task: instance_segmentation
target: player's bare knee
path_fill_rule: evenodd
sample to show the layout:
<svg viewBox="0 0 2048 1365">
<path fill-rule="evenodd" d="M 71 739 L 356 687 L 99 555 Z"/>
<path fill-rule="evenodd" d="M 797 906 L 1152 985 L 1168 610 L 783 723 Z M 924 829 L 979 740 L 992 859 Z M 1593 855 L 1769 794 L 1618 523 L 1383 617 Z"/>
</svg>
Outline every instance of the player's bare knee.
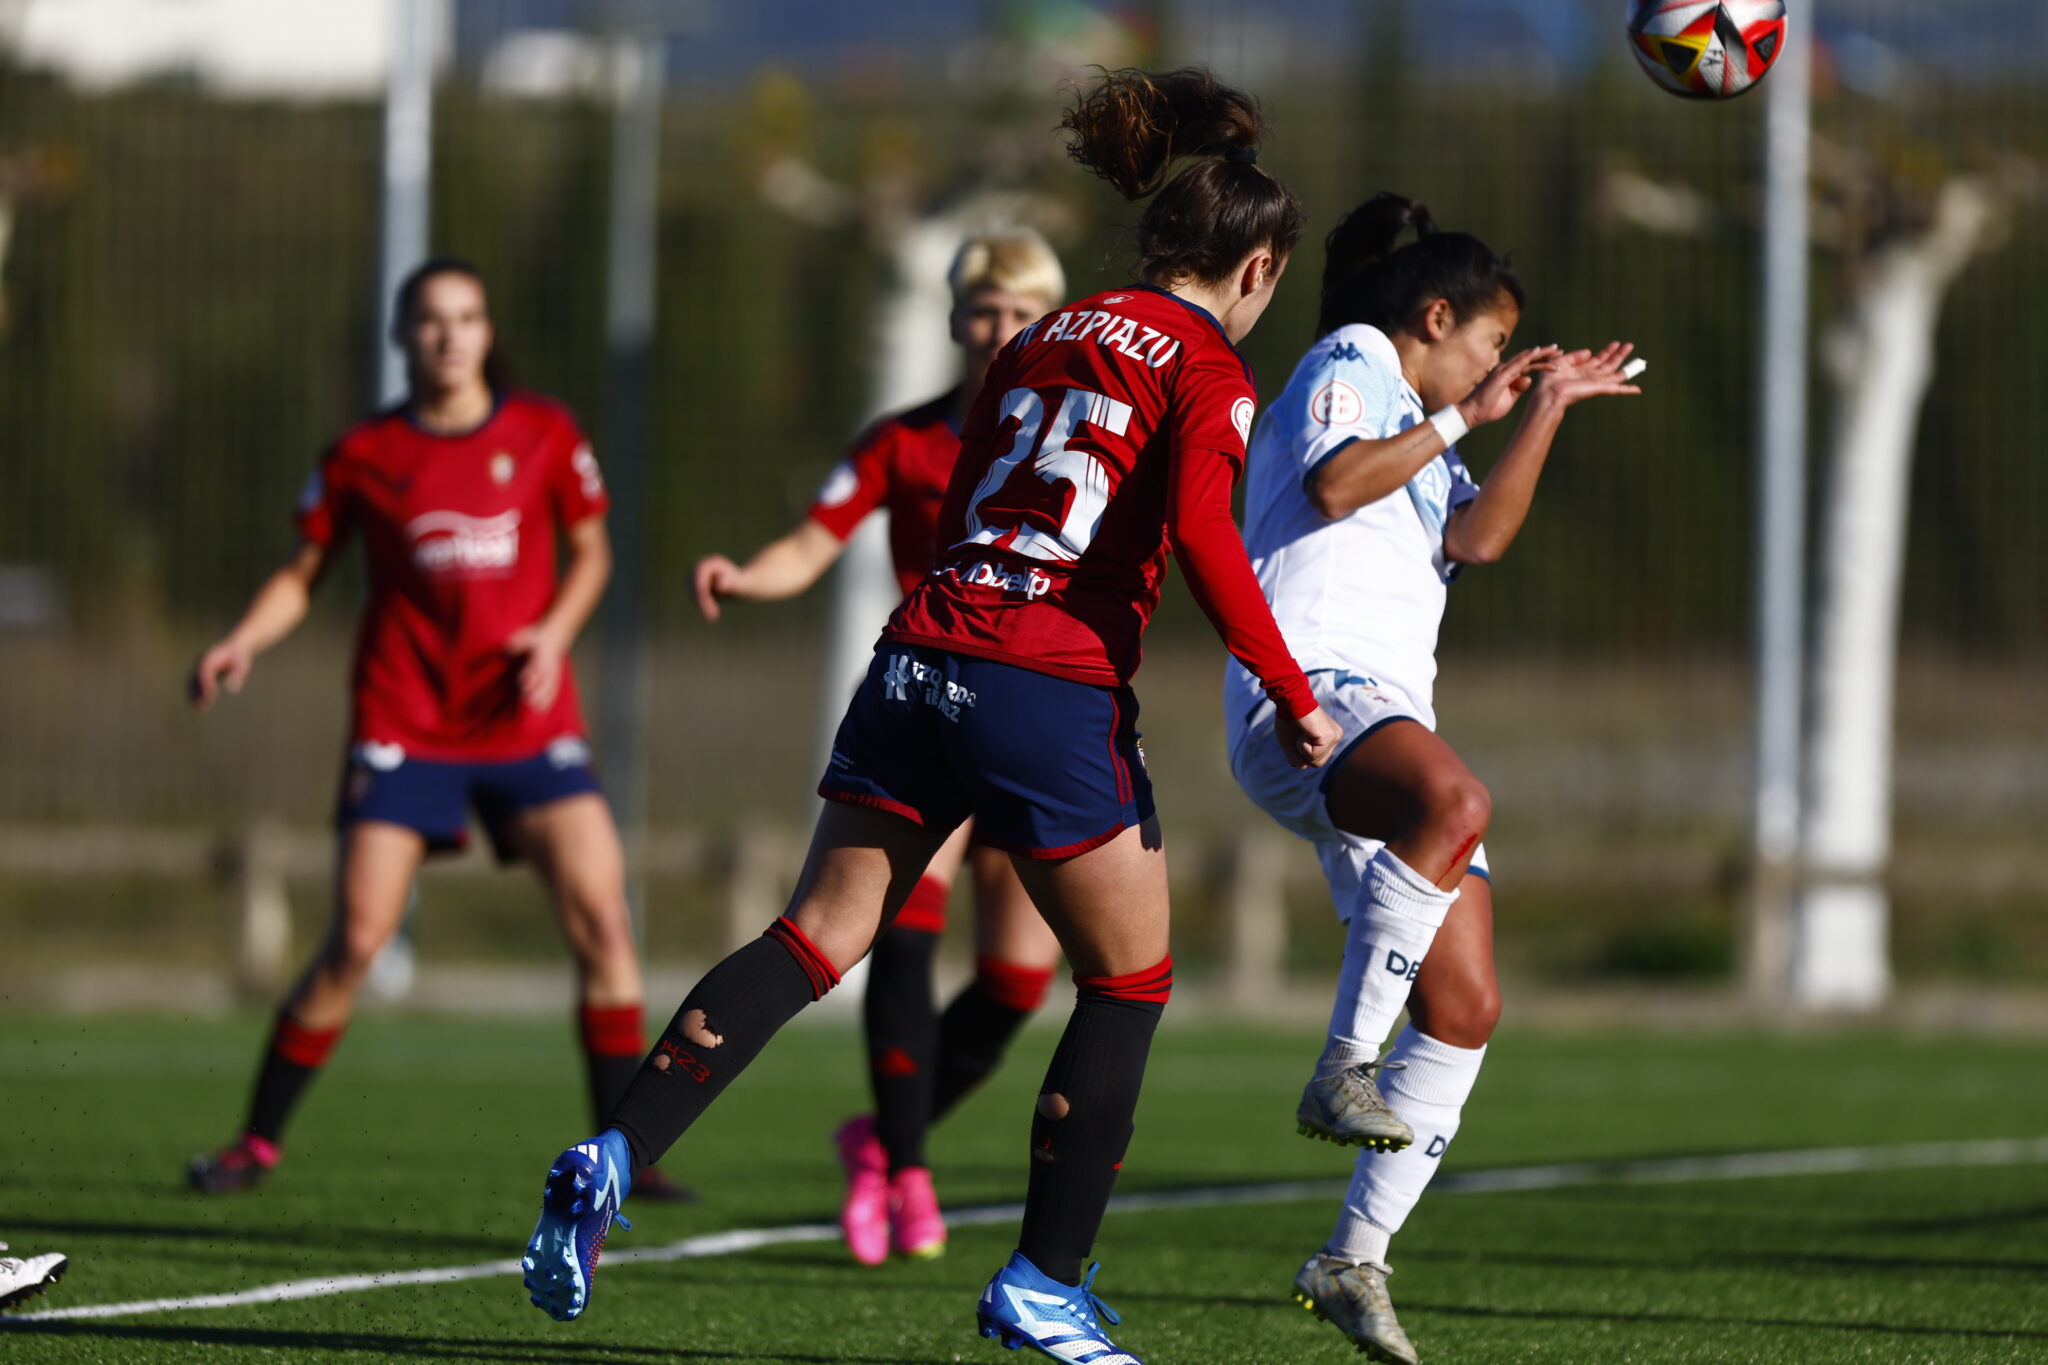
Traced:
<svg viewBox="0 0 2048 1365">
<path fill-rule="evenodd" d="M 1486 787 L 1475 778 L 1467 774 L 1433 784 L 1424 794 L 1422 819 L 1432 835 L 1439 841 L 1458 846 L 1467 854 L 1486 833 L 1491 818 L 1491 799 Z"/>
<path fill-rule="evenodd" d="M 722 1045 L 724 1038 L 712 1028 L 706 1012 L 700 1008 L 693 1008 L 685 1013 L 681 1022 L 683 1034 L 693 1044 L 704 1049 L 713 1049 Z"/>
<path fill-rule="evenodd" d="M 1497 985 L 1490 982 L 1461 983 L 1456 989 L 1431 991 L 1426 999 L 1421 994 L 1410 999 L 1411 1013 L 1416 1028 L 1425 1035 L 1454 1047 L 1478 1048 L 1489 1041 L 1501 1015 L 1502 1004 Z"/>
</svg>

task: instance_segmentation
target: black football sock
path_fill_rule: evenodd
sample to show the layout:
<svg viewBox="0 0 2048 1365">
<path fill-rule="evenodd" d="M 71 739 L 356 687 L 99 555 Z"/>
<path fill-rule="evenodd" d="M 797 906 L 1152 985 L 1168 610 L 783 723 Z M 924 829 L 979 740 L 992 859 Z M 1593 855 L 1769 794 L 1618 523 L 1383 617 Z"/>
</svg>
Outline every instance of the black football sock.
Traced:
<svg viewBox="0 0 2048 1365">
<path fill-rule="evenodd" d="M 578 1032 L 584 1055 L 588 1091 L 596 1123 L 602 1128 L 637 1071 L 645 1052 L 643 1007 L 640 1003 L 608 1007 L 583 1004 L 578 1007 Z"/>
<path fill-rule="evenodd" d="M 871 1081 L 876 1105 L 875 1134 L 887 1153 L 890 1173 L 925 1165 L 924 1142 L 932 1107 L 932 1072 L 939 1031 L 931 986 L 932 964 L 938 942 L 936 933 L 896 926 L 884 931 L 873 949 L 863 1010 Z"/>
<path fill-rule="evenodd" d="M 991 958 L 977 959 L 977 975 L 956 997 L 940 1019 L 937 1056 L 933 1069 L 930 1123 L 936 1123 L 990 1075 L 1000 1063 L 1016 1033 L 1041 1003 L 1053 970 L 1020 967 Z"/>
<path fill-rule="evenodd" d="M 310 1082 L 319 1074 L 345 1029 L 339 1027 L 321 1030 L 307 1028 L 282 1011 L 278 1014 L 257 1075 L 245 1132 L 275 1146 L 281 1146 L 284 1129 Z"/>
<path fill-rule="evenodd" d="M 729 955 L 693 988 L 625 1091 L 608 1122 L 620 1130 L 631 1148 L 635 1172 L 656 1162 L 752 1060 L 780 1027 L 838 983 L 838 973 L 791 921 L 780 917 L 760 938 Z"/>
<path fill-rule="evenodd" d="M 1051 1279 L 1077 1286 L 1133 1132 L 1133 1119 L 1152 1037 L 1172 987 L 1171 957 L 1152 968 L 1118 977 L 1075 978 L 1079 990 L 1074 1011 L 1054 1055 L 1034 1111 L 1028 1191 L 1019 1251 Z"/>
</svg>

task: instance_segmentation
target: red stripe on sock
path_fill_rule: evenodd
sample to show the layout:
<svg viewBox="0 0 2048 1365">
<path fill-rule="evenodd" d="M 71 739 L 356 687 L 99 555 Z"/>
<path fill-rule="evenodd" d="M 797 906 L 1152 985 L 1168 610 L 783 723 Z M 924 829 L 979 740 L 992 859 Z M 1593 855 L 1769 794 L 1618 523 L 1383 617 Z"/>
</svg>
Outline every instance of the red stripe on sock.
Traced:
<svg viewBox="0 0 2048 1365">
<path fill-rule="evenodd" d="M 640 1003 L 612 1007 L 581 1005 L 578 1013 L 579 1033 L 585 1054 L 597 1057 L 637 1056 L 645 1050 L 643 1009 Z"/>
<path fill-rule="evenodd" d="M 814 946 L 800 928 L 786 917 L 778 917 L 764 933 L 774 938 L 784 946 L 803 969 L 810 981 L 815 1001 L 839 983 L 839 974 L 828 959 Z"/>
<path fill-rule="evenodd" d="M 926 876 L 921 878 L 893 922 L 892 927 L 939 934 L 945 931 L 947 906 L 950 894 L 950 886 L 937 878 Z"/>
<path fill-rule="evenodd" d="M 297 1065 L 312 1068 L 324 1066 L 345 1028 L 317 1029 L 306 1028 L 287 1014 L 279 1013 L 270 1043 L 271 1054 Z"/>
<path fill-rule="evenodd" d="M 976 984 L 983 994 L 998 1004 L 1021 1013 L 1030 1013 L 1038 1009 L 1042 1003 L 1054 973 L 1054 968 L 1029 968 L 991 957 L 976 957 Z"/>
<path fill-rule="evenodd" d="M 1096 994 L 1113 998 L 1164 1004 L 1170 996 L 1173 984 L 1172 961 L 1170 954 L 1150 968 L 1119 976 L 1084 977 L 1076 974 L 1074 978 L 1077 987 L 1083 994 Z"/>
</svg>

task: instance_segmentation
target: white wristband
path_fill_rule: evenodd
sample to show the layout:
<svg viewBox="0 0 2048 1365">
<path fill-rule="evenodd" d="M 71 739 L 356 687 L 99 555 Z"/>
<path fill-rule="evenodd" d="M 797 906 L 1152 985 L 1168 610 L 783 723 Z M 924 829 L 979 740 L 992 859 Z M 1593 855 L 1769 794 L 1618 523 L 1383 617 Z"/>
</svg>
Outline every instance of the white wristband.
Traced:
<svg viewBox="0 0 2048 1365">
<path fill-rule="evenodd" d="M 1470 429 L 1456 405 L 1449 405 L 1428 416 L 1428 421 L 1442 437 L 1446 449 L 1453 447 Z"/>
</svg>

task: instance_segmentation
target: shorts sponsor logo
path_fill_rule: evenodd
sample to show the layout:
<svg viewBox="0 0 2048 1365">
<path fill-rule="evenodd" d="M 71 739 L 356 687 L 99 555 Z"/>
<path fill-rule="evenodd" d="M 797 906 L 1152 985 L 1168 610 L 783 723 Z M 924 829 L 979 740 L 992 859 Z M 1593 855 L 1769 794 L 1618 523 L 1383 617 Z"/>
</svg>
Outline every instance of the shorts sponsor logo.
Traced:
<svg viewBox="0 0 2048 1365">
<path fill-rule="evenodd" d="M 906 655 L 892 654 L 881 680 L 886 700 L 918 702 L 934 707 L 949 720 L 958 723 L 963 709 L 975 706 L 977 694 L 955 682 L 945 679 L 939 670 Z"/>
<path fill-rule="evenodd" d="M 351 756 L 354 761 L 373 771 L 388 772 L 397 769 L 405 760 L 405 751 L 401 744 L 371 741 L 359 744 L 353 748 Z"/>
<path fill-rule="evenodd" d="M 1388 972 L 1408 981 L 1414 981 L 1424 960 L 1421 956 L 1410 959 L 1397 951 L 1389 950 L 1386 957 L 1385 968 Z"/>
<path fill-rule="evenodd" d="M 1053 580 L 1046 574 L 1036 568 L 1014 570 L 1005 568 L 988 561 L 981 561 L 964 570 L 952 569 L 958 581 L 968 585 L 991 587 L 1032 600 L 1045 595 L 1053 585 Z"/>
<path fill-rule="evenodd" d="M 1248 442 L 1256 407 L 1254 400 L 1248 397 L 1241 397 L 1233 405 L 1231 412 L 1231 420 L 1242 442 Z"/>
<path fill-rule="evenodd" d="M 468 577 L 499 577 L 511 574 L 518 562 L 520 513 L 516 509 L 485 519 L 450 511 L 426 512 L 406 526 L 415 565 L 430 575 Z"/>
<path fill-rule="evenodd" d="M 841 462 L 831 472 L 817 496 L 817 503 L 827 507 L 837 507 L 847 502 L 858 489 L 858 476 L 849 463 Z"/>
<path fill-rule="evenodd" d="M 550 742 L 545 751 L 545 756 L 551 767 L 558 771 L 588 766 L 593 759 L 588 744 L 580 737 L 566 734 Z"/>
<path fill-rule="evenodd" d="M 1342 380 L 1332 380 L 1316 391 L 1310 400 L 1310 416 L 1317 422 L 1324 425 L 1349 426 L 1361 422 L 1363 415 L 1363 398 L 1354 387 Z"/>
</svg>

